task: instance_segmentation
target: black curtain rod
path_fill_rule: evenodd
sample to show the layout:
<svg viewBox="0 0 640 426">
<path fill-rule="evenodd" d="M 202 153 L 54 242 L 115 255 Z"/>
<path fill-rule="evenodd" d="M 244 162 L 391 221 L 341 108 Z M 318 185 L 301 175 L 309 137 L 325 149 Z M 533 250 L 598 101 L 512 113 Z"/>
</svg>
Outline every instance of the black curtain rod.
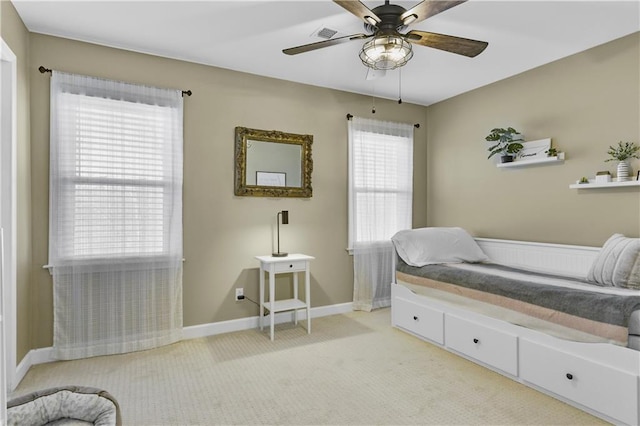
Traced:
<svg viewBox="0 0 640 426">
<path fill-rule="evenodd" d="M 348 113 L 346 116 L 347 120 L 352 120 L 350 119 L 354 116 L 352 114 Z M 420 124 L 419 123 L 415 123 L 417 124 L 414 124 L 415 129 L 416 128 L 420 128 Z"/>
<path fill-rule="evenodd" d="M 44 67 L 45 66 L 40 66 L 38 69 L 42 74 L 47 73 L 52 73 L 52 70 Z M 185 90 L 182 91 L 181 90 L 183 98 L 186 94 L 186 96 L 190 96 L 192 95 L 192 91 L 190 90 L 183 91 Z"/>
</svg>

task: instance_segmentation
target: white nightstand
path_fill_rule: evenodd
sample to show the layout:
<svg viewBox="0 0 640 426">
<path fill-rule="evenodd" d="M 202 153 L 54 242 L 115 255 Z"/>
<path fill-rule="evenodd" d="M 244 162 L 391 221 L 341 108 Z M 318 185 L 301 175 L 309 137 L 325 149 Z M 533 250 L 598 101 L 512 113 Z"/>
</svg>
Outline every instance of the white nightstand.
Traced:
<svg viewBox="0 0 640 426">
<path fill-rule="evenodd" d="M 274 322 L 276 313 L 284 311 L 294 311 L 294 323 L 297 324 L 297 311 L 300 309 L 306 309 L 307 323 L 307 332 L 310 333 L 311 329 L 310 300 L 310 262 L 314 257 L 302 254 L 291 254 L 285 257 L 261 256 L 254 257 L 260 261 L 260 277 L 259 281 L 260 303 L 260 330 L 263 330 L 264 308 L 268 309 L 270 313 L 270 339 L 274 341 Z M 275 275 L 282 273 L 293 273 L 293 298 L 275 301 Z M 303 271 L 305 272 L 305 300 L 303 301 L 298 298 L 298 273 Z M 269 301 L 265 302 L 264 296 L 265 276 L 265 272 L 269 272 Z"/>
</svg>

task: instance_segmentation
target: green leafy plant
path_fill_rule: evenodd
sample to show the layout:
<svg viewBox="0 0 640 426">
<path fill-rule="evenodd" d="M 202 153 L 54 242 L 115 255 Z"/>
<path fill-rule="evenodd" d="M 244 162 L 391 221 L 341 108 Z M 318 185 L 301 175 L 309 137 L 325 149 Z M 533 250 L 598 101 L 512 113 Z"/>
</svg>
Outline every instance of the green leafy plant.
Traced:
<svg viewBox="0 0 640 426">
<path fill-rule="evenodd" d="M 550 148 L 544 153 L 546 153 L 548 157 L 552 157 L 557 156 L 558 152 L 556 148 Z"/>
<path fill-rule="evenodd" d="M 494 145 L 487 149 L 490 153 L 488 159 L 497 154 L 516 156 L 523 148 L 523 146 L 520 139 L 516 139 L 514 138 L 521 137 L 519 132 L 515 129 L 511 127 L 505 128 L 496 128 L 492 129 L 489 135 L 485 137 L 485 141 L 498 142 Z"/>
<path fill-rule="evenodd" d="M 639 159 L 640 157 L 640 146 L 639 146 L 632 142 L 624 142 L 620 141 L 616 147 L 610 146 L 607 154 L 611 157 L 604 162 L 613 161 L 624 161 L 632 158 Z"/>
</svg>

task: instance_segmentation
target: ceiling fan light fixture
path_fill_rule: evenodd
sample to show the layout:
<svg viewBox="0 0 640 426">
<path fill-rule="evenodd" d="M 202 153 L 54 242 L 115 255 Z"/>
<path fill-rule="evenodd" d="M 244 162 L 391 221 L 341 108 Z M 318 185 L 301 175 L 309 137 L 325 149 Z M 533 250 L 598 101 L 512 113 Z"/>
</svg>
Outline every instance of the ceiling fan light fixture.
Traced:
<svg viewBox="0 0 640 426">
<path fill-rule="evenodd" d="M 380 70 L 391 70 L 405 65 L 413 56 L 412 45 L 401 37 L 397 35 L 378 35 L 365 43 L 362 48 L 359 56 L 363 64 L 370 68 Z"/>
</svg>

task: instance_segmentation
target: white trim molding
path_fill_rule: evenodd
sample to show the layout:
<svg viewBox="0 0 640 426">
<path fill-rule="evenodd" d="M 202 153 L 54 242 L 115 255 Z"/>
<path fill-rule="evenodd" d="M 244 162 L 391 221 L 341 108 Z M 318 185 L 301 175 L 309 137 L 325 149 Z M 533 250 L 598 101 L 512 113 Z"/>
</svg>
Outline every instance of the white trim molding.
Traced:
<svg viewBox="0 0 640 426">
<path fill-rule="evenodd" d="M 183 338 L 186 339 L 205 337 L 231 332 L 253 329 L 259 327 L 259 316 L 245 318 L 186 327 L 183 330 Z M 350 312 L 353 310 L 351 302 L 347 303 L 311 308 L 311 317 L 316 318 Z M 293 311 L 276 313 L 275 322 L 277 324 L 293 321 Z M 299 310 L 298 317 L 299 321 L 306 319 L 306 310 Z"/>
<path fill-rule="evenodd" d="M 4 352 L 6 359 L 3 359 L 5 376 L 0 384 L 4 390 L 11 391 L 17 386 L 17 308 L 16 288 L 17 276 L 17 172 L 17 57 L 3 39 L 0 38 L 0 127 L 1 131 L 0 136 L 0 192 L 2 201 L 0 203 L 0 225 L 3 229 L 4 235 L 4 264 L 2 286 L 3 284 L 3 305 L 0 311 L 3 319 L 4 333 Z"/>
<path fill-rule="evenodd" d="M 225 333 L 255 329 L 259 327 L 259 316 L 254 316 L 240 319 L 183 327 L 183 340 L 206 337 Z M 32 350 L 25 356 L 18 366 L 16 376 L 18 383 L 22 380 L 30 368 L 35 365 L 58 361 L 53 356 L 53 347 L 47 347 Z M 346 303 L 316 307 L 311 309 L 311 314 L 312 318 L 317 318 L 339 314 L 349 313 L 353 310 L 351 302 Z M 284 312 L 276 314 L 275 323 L 280 323 L 291 322 L 293 319 L 293 312 Z M 298 320 L 302 320 L 306 319 L 306 311 L 301 310 L 298 315 Z M 265 331 L 265 339 L 269 338 L 268 331 Z"/>
</svg>

